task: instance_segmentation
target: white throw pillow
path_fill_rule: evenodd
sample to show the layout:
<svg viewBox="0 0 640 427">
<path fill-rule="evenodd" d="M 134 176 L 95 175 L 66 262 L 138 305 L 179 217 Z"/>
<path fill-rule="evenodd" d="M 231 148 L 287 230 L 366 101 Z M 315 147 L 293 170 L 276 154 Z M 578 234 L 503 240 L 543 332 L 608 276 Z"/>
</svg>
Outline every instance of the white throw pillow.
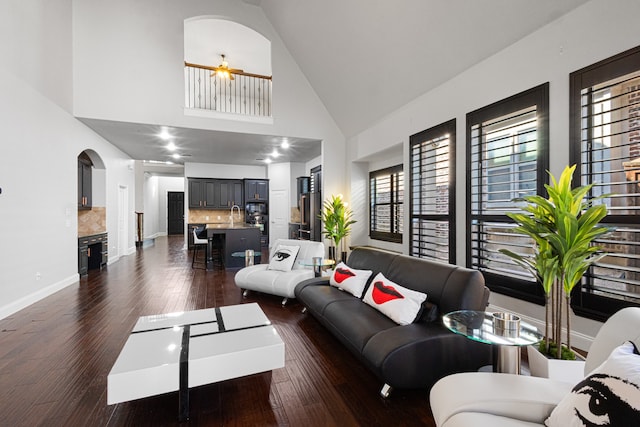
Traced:
<svg viewBox="0 0 640 427">
<path fill-rule="evenodd" d="M 640 426 L 640 355 L 633 342 L 629 341 L 613 350 L 608 359 L 574 387 L 570 393 L 565 396 L 552 412 L 545 422 L 547 427 L 620 426 Z"/>
<path fill-rule="evenodd" d="M 372 273 L 372 270 L 359 270 L 351 268 L 341 261 L 333 271 L 330 278 L 330 285 L 334 286 L 351 294 L 358 298 L 361 298 L 365 286 Z"/>
<path fill-rule="evenodd" d="M 408 289 L 401 286 L 386 278 L 382 273 L 378 273 L 372 281 L 364 296 L 363 301 L 375 308 L 399 324 L 404 325 L 412 323 L 420 316 L 422 309 L 422 304 L 427 298 L 426 294 Z"/>
<path fill-rule="evenodd" d="M 294 246 L 278 245 L 274 251 L 273 256 L 270 261 L 268 268 L 270 270 L 275 270 L 287 272 L 287 271 L 291 271 L 296 259 L 296 257 L 300 248 L 299 246 Z"/>
</svg>

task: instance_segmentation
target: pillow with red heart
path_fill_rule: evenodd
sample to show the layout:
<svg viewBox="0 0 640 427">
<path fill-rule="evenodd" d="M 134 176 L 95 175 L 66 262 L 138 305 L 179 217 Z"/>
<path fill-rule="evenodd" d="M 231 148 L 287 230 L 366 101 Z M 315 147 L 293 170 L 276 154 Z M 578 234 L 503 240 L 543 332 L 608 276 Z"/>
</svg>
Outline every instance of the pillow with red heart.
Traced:
<svg viewBox="0 0 640 427">
<path fill-rule="evenodd" d="M 423 303 L 426 299 L 428 295 L 401 286 L 386 278 L 382 273 L 378 273 L 372 281 L 364 296 L 363 301 L 376 309 L 399 324 L 406 325 L 414 322 L 421 314 Z"/>
<path fill-rule="evenodd" d="M 351 294 L 358 298 L 361 298 L 364 289 L 368 280 L 372 273 L 372 270 L 359 270 L 348 267 L 345 263 L 340 262 L 336 267 L 331 275 L 329 283 L 333 286 L 338 288 Z"/>
</svg>

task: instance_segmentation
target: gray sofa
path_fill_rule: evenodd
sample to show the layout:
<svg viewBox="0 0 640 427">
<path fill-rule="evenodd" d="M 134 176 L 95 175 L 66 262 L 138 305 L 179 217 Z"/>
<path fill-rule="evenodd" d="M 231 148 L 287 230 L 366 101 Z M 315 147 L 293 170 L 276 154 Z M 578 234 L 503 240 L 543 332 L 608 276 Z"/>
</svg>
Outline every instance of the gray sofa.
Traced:
<svg viewBox="0 0 640 427">
<path fill-rule="evenodd" d="M 441 314 L 463 309 L 485 310 L 490 292 L 484 285 L 484 279 L 480 272 L 456 266 L 359 246 L 353 250 L 346 264 L 353 269 L 374 271 L 369 281 L 379 272 L 392 281 L 402 286 L 428 294 L 426 307 L 421 318 L 412 324 L 401 326 L 361 300 L 329 284 L 328 277 L 308 279 L 295 287 L 295 296 L 308 312 L 322 324 L 372 371 L 384 384 L 380 393 L 383 397 L 387 397 L 392 388 L 429 388 L 439 379 L 452 373 L 476 370 L 480 367 L 491 363 L 491 346 L 475 342 L 451 332 L 442 325 Z"/>
</svg>

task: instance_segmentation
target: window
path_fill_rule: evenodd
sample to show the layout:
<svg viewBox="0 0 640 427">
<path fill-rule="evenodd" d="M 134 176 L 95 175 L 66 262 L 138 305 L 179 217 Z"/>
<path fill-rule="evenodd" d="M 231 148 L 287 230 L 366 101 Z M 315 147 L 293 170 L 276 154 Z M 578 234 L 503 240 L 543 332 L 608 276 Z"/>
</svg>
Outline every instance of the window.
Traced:
<svg viewBox="0 0 640 427">
<path fill-rule="evenodd" d="M 455 146 L 456 120 L 451 121 L 411 136 L 410 140 L 411 152 L 410 198 L 411 226 L 410 236 L 411 240 L 410 255 L 423 258 L 431 258 L 455 265 Z"/>
<path fill-rule="evenodd" d="M 401 164 L 393 167 L 381 170 L 370 172 L 370 237 L 374 239 L 400 243 L 402 242 L 403 225 L 403 201 L 404 181 L 403 168 Z"/>
<path fill-rule="evenodd" d="M 542 290 L 531 274 L 517 265 L 512 260 L 498 252 L 501 247 L 524 255 L 531 252 L 533 242 L 530 238 L 513 232 L 515 225 L 505 214 L 519 211 L 519 204 L 515 198 L 536 194 L 545 194 L 544 185 L 547 181 L 548 157 L 548 83 L 467 114 L 467 228 L 471 237 L 467 240 L 467 265 L 482 272 L 489 288 L 494 291 L 536 303 L 544 303 Z"/>
<path fill-rule="evenodd" d="M 592 267 L 583 278 L 581 285 L 572 296 L 572 305 L 576 313 L 602 321 L 624 306 L 640 305 L 640 204 L 640 47 L 575 72 L 570 75 L 571 116 L 571 162 L 578 164 L 579 177 L 573 177 L 577 184 L 595 183 L 589 198 L 610 194 L 597 202 L 607 204 L 609 215 L 603 220 L 616 230 L 596 242 L 610 254 Z"/>
</svg>

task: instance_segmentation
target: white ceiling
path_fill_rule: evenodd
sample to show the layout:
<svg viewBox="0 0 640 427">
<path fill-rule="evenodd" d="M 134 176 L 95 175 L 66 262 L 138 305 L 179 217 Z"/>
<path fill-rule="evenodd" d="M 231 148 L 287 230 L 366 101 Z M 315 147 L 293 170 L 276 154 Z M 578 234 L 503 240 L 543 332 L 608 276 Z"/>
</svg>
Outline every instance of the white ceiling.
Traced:
<svg viewBox="0 0 640 427">
<path fill-rule="evenodd" d="M 299 138 L 285 138 L 278 136 L 262 135 L 172 127 L 166 128 L 177 148 L 177 153 L 183 156 L 174 162 L 179 163 L 190 162 L 247 165 L 265 165 L 264 160 L 276 148 L 280 155 L 274 162 L 305 162 L 321 155 L 321 141 Z M 104 136 L 117 147 L 137 160 L 168 161 L 173 153 L 166 148 L 168 141 L 162 140 L 159 136 L 162 131 L 163 126 L 82 118 L 80 120 L 99 134 Z M 285 139 L 291 146 L 287 149 L 279 148 Z"/>
<path fill-rule="evenodd" d="M 261 7 L 313 88 L 346 137 L 357 134 L 414 99 L 589 0 L 353 0 L 283 0 L 277 1 L 243 0 L 249 4 Z M 268 136 L 180 128 L 171 130 L 176 134 L 176 143 L 192 155 L 179 161 L 257 165 L 283 138 Z M 157 137 L 161 127 L 90 119 L 82 119 L 84 123 L 136 160 L 167 160 L 168 153 Z M 293 148 L 277 161 L 307 161 L 320 155 L 321 141 L 292 139 Z M 235 65 L 229 53 L 230 67 Z"/>
<path fill-rule="evenodd" d="M 322 0 L 292 0 L 270 1 L 244 0 L 252 4 L 258 3 L 338 125 L 347 137 L 353 136 L 414 99 L 589 0 Z"/>
</svg>

